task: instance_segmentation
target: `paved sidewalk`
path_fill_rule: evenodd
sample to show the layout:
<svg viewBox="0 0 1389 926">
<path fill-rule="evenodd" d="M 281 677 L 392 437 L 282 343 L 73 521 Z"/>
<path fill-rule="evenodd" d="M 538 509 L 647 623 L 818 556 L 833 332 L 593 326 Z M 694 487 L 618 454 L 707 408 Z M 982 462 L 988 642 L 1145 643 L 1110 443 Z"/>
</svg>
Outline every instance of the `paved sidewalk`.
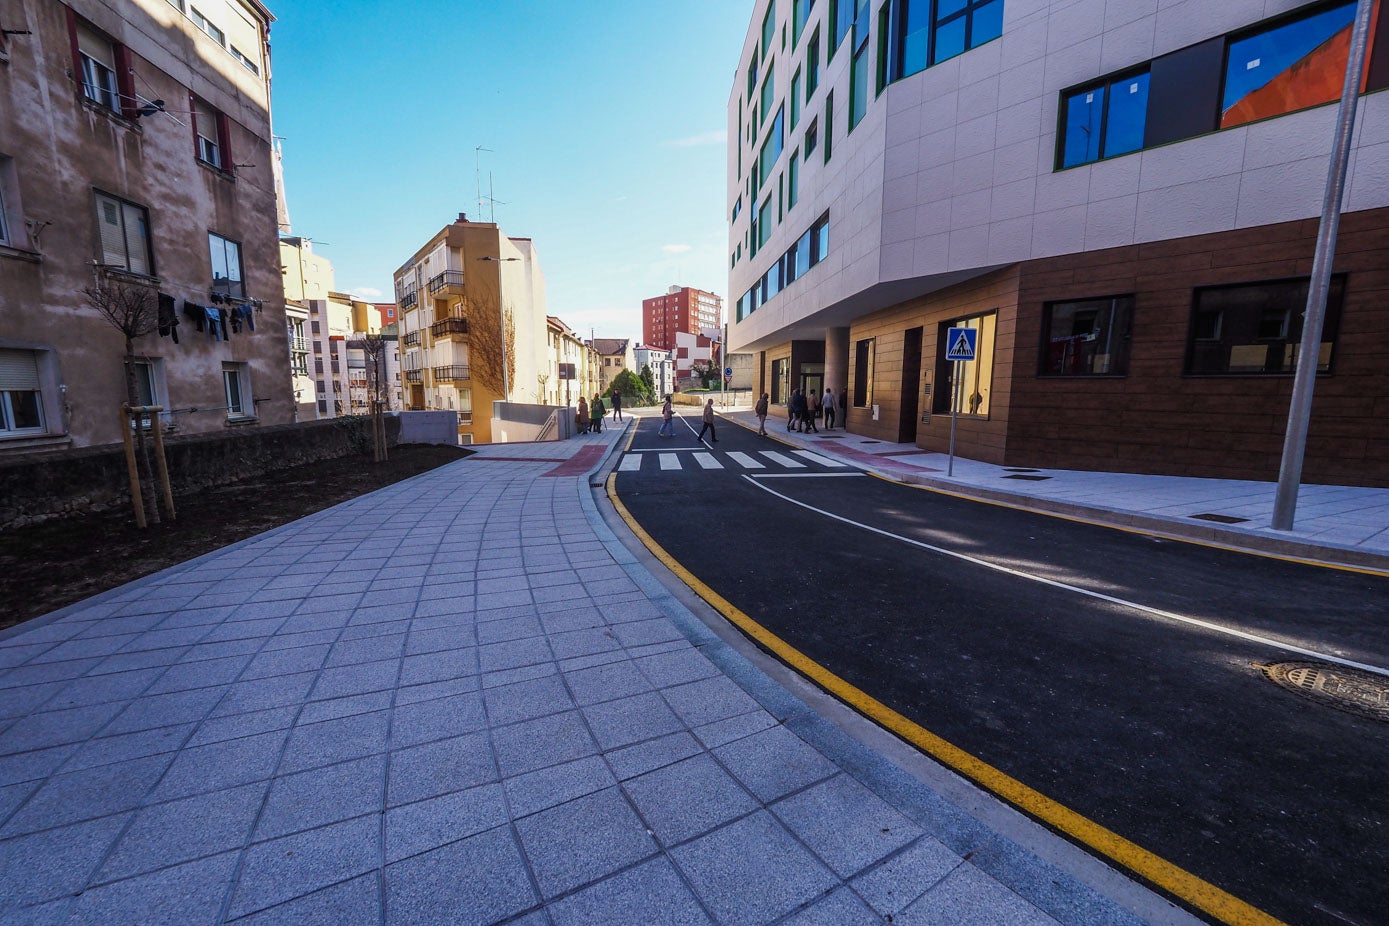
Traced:
<svg viewBox="0 0 1389 926">
<path fill-rule="evenodd" d="M 620 431 L 560 443 L 482 447 L 478 454 L 95 597 L 0 636 L 0 924 L 74 924 L 654 924 L 1081 923 L 1191 922 L 1183 913 L 1081 856 L 1106 885 L 1104 895 L 1011 840 L 845 734 L 761 672 L 687 610 L 604 525 L 587 482 Z"/>
<path fill-rule="evenodd" d="M 919 449 L 915 445 L 882 442 L 840 430 L 813 433 L 787 432 L 784 418 L 768 418 L 769 435 L 847 461 L 892 479 L 1125 526 L 1134 526 L 1270 552 L 1389 569 L 1389 489 L 1304 484 L 1300 489 L 1294 531 L 1276 531 L 1270 526 L 1276 485 L 1268 482 L 1006 467 L 955 457 L 953 476 L 947 476 L 948 455 Z M 724 417 L 755 430 L 758 422 L 750 410 L 731 410 Z"/>
</svg>

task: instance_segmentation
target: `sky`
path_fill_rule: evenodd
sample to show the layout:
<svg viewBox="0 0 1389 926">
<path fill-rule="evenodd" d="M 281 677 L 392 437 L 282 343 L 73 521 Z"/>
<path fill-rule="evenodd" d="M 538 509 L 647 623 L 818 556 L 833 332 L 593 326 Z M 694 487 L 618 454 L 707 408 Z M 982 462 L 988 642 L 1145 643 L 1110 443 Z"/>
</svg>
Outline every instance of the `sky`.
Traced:
<svg viewBox="0 0 1389 926">
<path fill-rule="evenodd" d="M 393 271 L 461 211 L 488 221 L 492 208 L 504 235 L 533 239 L 547 283 L 547 309 L 585 336 L 641 338 L 641 300 L 687 284 L 727 298 L 726 111 L 754 0 L 695 0 L 691 2 L 533 0 L 387 3 L 267 0 L 277 20 L 271 27 L 274 130 L 283 140 L 286 196 L 293 233 L 314 239 L 314 250 L 333 262 L 338 290 L 390 302 Z M 498 200 L 478 216 L 476 163 L 480 159 L 482 193 Z"/>
</svg>

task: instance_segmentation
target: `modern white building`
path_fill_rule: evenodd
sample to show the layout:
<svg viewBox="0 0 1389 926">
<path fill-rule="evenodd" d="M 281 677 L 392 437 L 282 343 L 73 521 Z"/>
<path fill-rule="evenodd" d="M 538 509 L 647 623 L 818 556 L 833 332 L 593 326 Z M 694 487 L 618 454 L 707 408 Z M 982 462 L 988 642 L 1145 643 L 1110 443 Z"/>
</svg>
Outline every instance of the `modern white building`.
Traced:
<svg viewBox="0 0 1389 926">
<path fill-rule="evenodd" d="M 675 390 L 675 367 L 672 351 L 638 345 L 634 350 L 634 363 L 638 376 L 644 367 L 648 367 L 652 370 L 654 392 L 659 399 Z"/>
<path fill-rule="evenodd" d="M 757 387 L 784 404 L 792 387 L 850 391 L 849 430 L 943 450 L 955 402 L 961 452 L 990 462 L 1268 479 L 1276 473 L 1354 5 L 1353 1 L 1247 0 L 1205 3 L 1160 0 L 961 0 L 957 2 L 758 0 L 728 101 L 728 197 L 732 351 L 757 353 Z M 1306 465 L 1308 479 L 1389 485 L 1389 437 L 1384 396 L 1389 394 L 1385 266 L 1389 261 L 1389 93 L 1389 28 L 1381 19 L 1373 33 L 1352 157 Z M 957 384 L 942 332 L 958 325 L 978 330 L 979 358 L 962 366 Z"/>
</svg>

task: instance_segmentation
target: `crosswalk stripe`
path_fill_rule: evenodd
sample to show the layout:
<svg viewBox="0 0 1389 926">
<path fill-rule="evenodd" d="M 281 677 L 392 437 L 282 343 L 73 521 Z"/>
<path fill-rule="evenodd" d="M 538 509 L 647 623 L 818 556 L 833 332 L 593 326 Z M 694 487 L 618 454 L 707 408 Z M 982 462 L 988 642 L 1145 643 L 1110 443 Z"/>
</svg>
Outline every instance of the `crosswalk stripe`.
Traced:
<svg viewBox="0 0 1389 926">
<path fill-rule="evenodd" d="M 660 453 L 660 466 L 661 470 L 680 470 L 682 467 L 678 455 L 674 453 Z"/>
<path fill-rule="evenodd" d="M 693 455 L 695 460 L 705 469 L 724 469 L 723 465 L 717 461 L 711 453 L 704 453 L 700 452 Z"/>
<path fill-rule="evenodd" d="M 805 464 L 777 452 L 773 451 L 760 451 L 762 456 L 781 466 L 788 468 L 805 468 Z"/>
<path fill-rule="evenodd" d="M 745 453 L 741 452 L 728 452 L 727 456 L 731 458 L 745 469 L 765 469 L 764 464 Z"/>
<path fill-rule="evenodd" d="M 847 466 L 845 463 L 822 456 L 807 450 L 795 450 L 794 453 L 802 458 L 818 465 L 833 468 L 843 468 Z"/>
<path fill-rule="evenodd" d="M 628 454 L 623 459 L 619 467 L 620 471 L 631 472 L 640 470 L 643 458 L 640 455 Z"/>
</svg>

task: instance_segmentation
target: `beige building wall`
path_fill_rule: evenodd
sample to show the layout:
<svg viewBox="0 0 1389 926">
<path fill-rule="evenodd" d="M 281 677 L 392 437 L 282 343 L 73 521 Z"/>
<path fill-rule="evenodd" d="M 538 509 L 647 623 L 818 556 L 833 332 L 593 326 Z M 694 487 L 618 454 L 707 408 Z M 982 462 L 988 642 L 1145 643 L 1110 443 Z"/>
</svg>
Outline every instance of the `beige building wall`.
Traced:
<svg viewBox="0 0 1389 926">
<path fill-rule="evenodd" d="M 198 432 L 238 425 L 289 422 L 293 412 L 282 280 L 279 276 L 266 40 L 272 15 L 255 0 L 225 0 L 206 12 L 223 32 L 220 40 L 203 31 L 169 0 L 74 0 L 6 5 L 4 29 L 29 34 L 5 36 L 0 74 L 0 207 L 5 233 L 0 245 L 0 361 L 7 361 L 0 452 L 110 443 L 120 439 L 117 411 L 125 395 L 124 337 L 87 304 L 84 288 L 123 286 L 172 298 L 180 343 L 154 333 L 139 337 L 134 346 L 157 403 L 176 410 L 167 420 L 181 431 Z M 236 304 L 250 304 L 253 324 L 220 340 L 183 313 L 186 305 L 231 308 L 215 300 L 237 290 Z M 222 261 L 232 253 L 240 285 L 215 284 L 211 233 L 218 235 Z M 91 58 L 96 79 L 87 86 L 74 44 Z M 163 100 L 166 112 L 156 112 L 151 100 Z M 204 113 L 199 134 L 194 110 Z"/>
<path fill-rule="evenodd" d="M 283 276 L 286 299 L 301 302 L 310 299 L 325 299 L 336 290 L 334 265 L 328 259 L 314 252 L 311 239 L 300 237 L 286 237 L 279 240 L 281 272 Z"/>
</svg>

